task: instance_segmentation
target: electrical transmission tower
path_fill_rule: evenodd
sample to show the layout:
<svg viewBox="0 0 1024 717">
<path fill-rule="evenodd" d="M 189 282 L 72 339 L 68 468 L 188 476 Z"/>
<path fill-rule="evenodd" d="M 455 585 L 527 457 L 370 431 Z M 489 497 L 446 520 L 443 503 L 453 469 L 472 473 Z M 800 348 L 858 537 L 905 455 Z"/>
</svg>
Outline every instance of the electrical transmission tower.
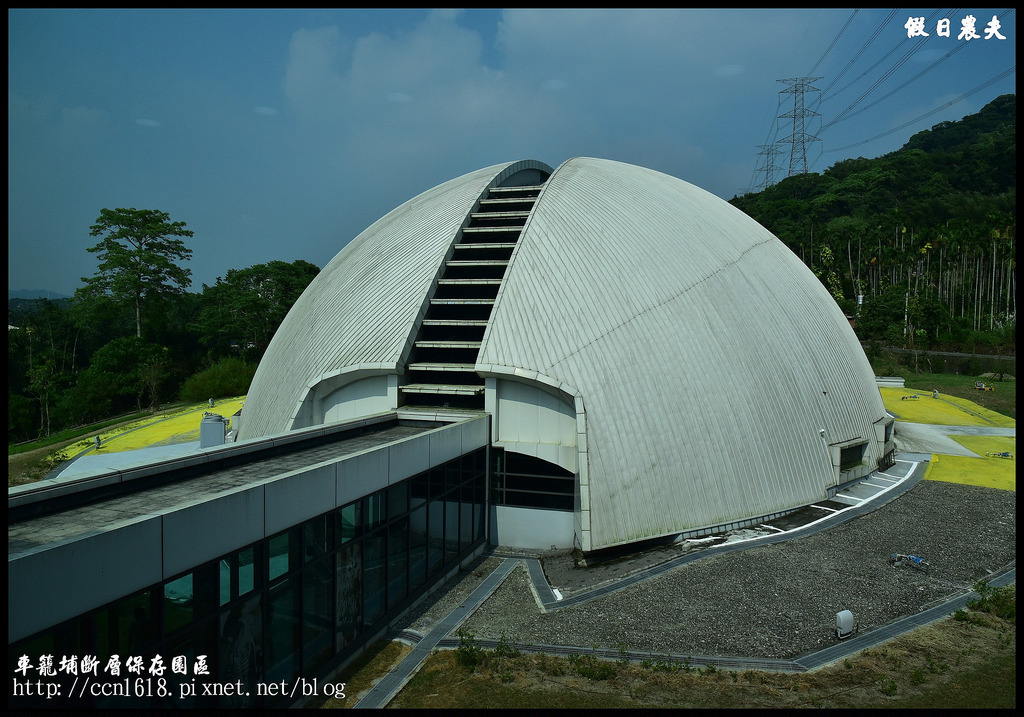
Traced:
<svg viewBox="0 0 1024 717">
<path fill-rule="evenodd" d="M 804 97 L 805 93 L 821 91 L 810 84 L 823 77 L 801 77 L 777 80 L 787 85 L 786 89 L 780 90 L 780 94 L 790 93 L 794 94 L 793 110 L 779 115 L 779 119 L 792 118 L 792 134 L 777 141 L 791 144 L 788 176 L 807 173 L 806 145 L 809 142 L 822 140 L 806 132 L 806 118 L 814 116 L 820 116 L 819 113 L 806 109 Z"/>
<path fill-rule="evenodd" d="M 768 145 L 756 145 L 760 150 L 757 155 L 765 157 L 764 163 L 755 171 L 759 174 L 764 173 L 764 180 L 757 185 L 758 191 L 763 190 L 774 185 L 776 173 L 780 168 L 775 160 L 783 151 L 775 144 Z"/>
</svg>

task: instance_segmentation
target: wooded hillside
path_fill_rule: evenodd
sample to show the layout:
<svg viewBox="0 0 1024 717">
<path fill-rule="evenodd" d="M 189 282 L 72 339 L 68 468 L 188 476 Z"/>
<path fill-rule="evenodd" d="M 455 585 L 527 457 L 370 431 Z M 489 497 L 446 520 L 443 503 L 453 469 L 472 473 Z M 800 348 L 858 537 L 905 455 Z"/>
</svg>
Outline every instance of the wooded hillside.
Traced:
<svg viewBox="0 0 1024 717">
<path fill-rule="evenodd" d="M 788 178 L 763 191 L 733 198 L 730 202 L 764 225 L 790 247 L 819 277 L 847 313 L 857 316 L 857 330 L 862 339 L 909 347 L 1013 352 L 1015 343 L 1015 180 L 1015 95 L 1003 95 L 959 122 L 943 122 L 913 136 L 901 149 L 874 159 L 857 158 L 840 161 L 821 174 L 813 173 Z M 857 295 L 864 297 L 858 312 Z"/>
</svg>

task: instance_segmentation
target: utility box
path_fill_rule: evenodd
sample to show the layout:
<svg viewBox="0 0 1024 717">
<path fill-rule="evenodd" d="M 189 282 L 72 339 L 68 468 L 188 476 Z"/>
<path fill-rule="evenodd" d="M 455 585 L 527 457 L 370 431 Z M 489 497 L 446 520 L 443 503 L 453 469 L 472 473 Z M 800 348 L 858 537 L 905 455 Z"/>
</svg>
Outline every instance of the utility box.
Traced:
<svg viewBox="0 0 1024 717">
<path fill-rule="evenodd" d="M 224 444 L 227 430 L 227 420 L 222 415 L 206 412 L 203 417 L 200 428 L 200 448 L 203 449 Z"/>
</svg>

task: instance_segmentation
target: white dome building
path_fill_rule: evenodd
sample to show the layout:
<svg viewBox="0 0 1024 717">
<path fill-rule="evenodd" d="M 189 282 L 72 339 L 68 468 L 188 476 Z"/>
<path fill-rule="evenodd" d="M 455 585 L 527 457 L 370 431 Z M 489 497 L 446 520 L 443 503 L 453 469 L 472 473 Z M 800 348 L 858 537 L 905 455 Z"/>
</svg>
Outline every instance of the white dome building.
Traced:
<svg viewBox="0 0 1024 717">
<path fill-rule="evenodd" d="M 240 439 L 254 438 L 390 410 L 487 411 L 492 415 L 492 542 L 542 548 L 573 545 L 586 552 L 649 538 L 741 525 L 821 500 L 892 460 L 892 418 L 886 415 L 871 369 L 844 315 L 819 281 L 778 239 L 734 206 L 688 183 L 651 170 L 607 160 L 575 157 L 553 170 L 539 161 L 524 161 L 488 167 L 444 183 L 404 203 L 360 234 L 325 267 L 289 312 L 259 365 L 243 412 Z"/>
</svg>

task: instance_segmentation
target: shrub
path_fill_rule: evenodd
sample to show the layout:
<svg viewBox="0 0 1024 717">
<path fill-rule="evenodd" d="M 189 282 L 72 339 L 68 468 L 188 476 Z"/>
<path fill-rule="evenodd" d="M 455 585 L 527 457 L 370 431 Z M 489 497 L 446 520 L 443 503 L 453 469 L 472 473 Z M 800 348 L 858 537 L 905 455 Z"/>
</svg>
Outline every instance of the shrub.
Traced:
<svg viewBox="0 0 1024 717">
<path fill-rule="evenodd" d="M 1014 586 L 996 587 L 991 586 L 988 581 L 981 580 L 975 583 L 974 588 L 979 595 L 979 599 L 971 601 L 967 604 L 971 609 L 989 613 L 1015 624 L 1015 590 Z"/>
<path fill-rule="evenodd" d="M 569 656 L 569 661 L 576 673 L 582 677 L 596 681 L 606 680 L 614 677 L 616 673 L 616 669 L 614 664 L 609 662 L 603 661 L 592 655 L 581 655 L 574 653 Z"/>
<path fill-rule="evenodd" d="M 459 629 L 458 634 L 460 641 L 459 647 L 455 651 L 456 659 L 458 663 L 467 669 L 472 672 L 484 661 L 484 651 L 475 638 L 473 633 Z"/>
<path fill-rule="evenodd" d="M 494 650 L 495 655 L 500 658 L 506 657 L 509 658 L 516 658 L 521 655 L 521 651 L 515 646 L 509 642 L 503 633 L 500 639 Z"/>
<path fill-rule="evenodd" d="M 251 382 L 257 368 L 238 359 L 229 357 L 222 360 L 213 366 L 188 378 L 181 389 L 181 400 L 188 402 L 198 402 L 213 398 L 222 398 L 247 394 Z"/>
</svg>

